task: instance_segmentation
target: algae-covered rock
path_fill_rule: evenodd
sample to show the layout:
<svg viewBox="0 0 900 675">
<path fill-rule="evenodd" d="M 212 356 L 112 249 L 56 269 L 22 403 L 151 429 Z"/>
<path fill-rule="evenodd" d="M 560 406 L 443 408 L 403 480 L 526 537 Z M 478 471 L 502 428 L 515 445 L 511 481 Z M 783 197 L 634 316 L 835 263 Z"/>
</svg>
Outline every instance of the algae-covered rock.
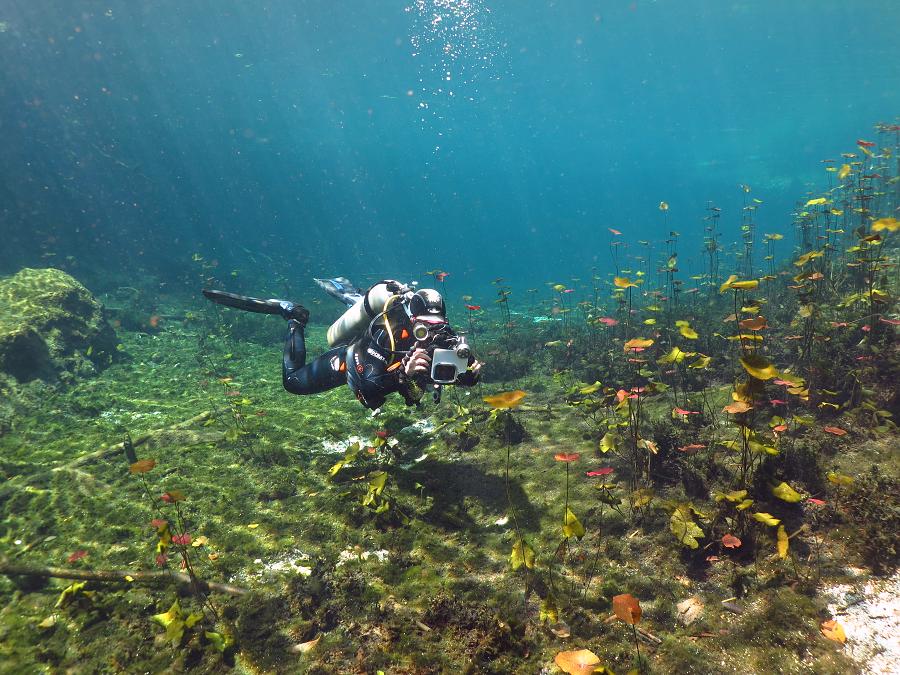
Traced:
<svg viewBox="0 0 900 675">
<path fill-rule="evenodd" d="M 69 274 L 57 269 L 35 269 L 25 268 L 13 276 L 0 281 L 0 371 L 23 383 L 40 378 L 46 381 L 66 381 L 78 376 L 88 376 L 111 361 L 115 353 L 116 339 L 114 331 L 104 318 L 102 307 L 85 287 Z"/>
</svg>

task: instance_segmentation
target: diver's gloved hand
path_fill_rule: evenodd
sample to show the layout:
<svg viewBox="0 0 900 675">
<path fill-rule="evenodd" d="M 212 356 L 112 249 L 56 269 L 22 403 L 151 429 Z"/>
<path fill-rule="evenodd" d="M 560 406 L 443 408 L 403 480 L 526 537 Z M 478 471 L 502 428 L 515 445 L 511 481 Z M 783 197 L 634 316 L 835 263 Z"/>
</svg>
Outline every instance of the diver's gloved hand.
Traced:
<svg viewBox="0 0 900 675">
<path fill-rule="evenodd" d="M 416 348 L 404 358 L 403 365 L 404 372 L 407 377 L 413 377 L 423 374 L 430 372 L 431 362 L 431 356 L 427 350 L 420 348 Z"/>
<path fill-rule="evenodd" d="M 303 326 L 307 324 L 309 316 L 309 312 L 305 307 L 293 303 L 289 301 L 280 301 L 280 315 L 287 320 L 295 320 Z"/>
<path fill-rule="evenodd" d="M 455 384 L 468 387 L 473 386 L 479 382 L 481 377 L 481 368 L 483 363 L 476 360 L 471 364 L 466 372 L 460 374 Z"/>
</svg>

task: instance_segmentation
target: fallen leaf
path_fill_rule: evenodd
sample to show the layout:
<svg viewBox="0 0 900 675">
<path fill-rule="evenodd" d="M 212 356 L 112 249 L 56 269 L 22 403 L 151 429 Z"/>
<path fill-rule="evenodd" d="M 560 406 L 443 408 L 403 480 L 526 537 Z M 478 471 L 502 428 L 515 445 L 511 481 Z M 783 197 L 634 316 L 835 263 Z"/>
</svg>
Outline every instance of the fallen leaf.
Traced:
<svg viewBox="0 0 900 675">
<path fill-rule="evenodd" d="M 586 649 L 580 650 L 558 652 L 554 659 L 555 664 L 565 673 L 572 675 L 587 675 L 594 672 L 595 668 L 600 662 L 599 657 L 591 651 Z"/>
<path fill-rule="evenodd" d="M 293 653 L 307 653 L 313 650 L 316 646 L 322 636 L 321 634 L 314 639 L 303 643 L 293 645 L 289 650 Z"/>
<path fill-rule="evenodd" d="M 842 428 L 830 426 L 825 426 L 822 430 L 828 433 L 839 436 L 845 436 L 848 432 Z"/>
<path fill-rule="evenodd" d="M 733 549 L 741 546 L 742 542 L 739 538 L 731 534 L 727 534 L 722 537 L 722 543 L 724 547 Z"/>
<path fill-rule="evenodd" d="M 564 622 L 560 621 L 549 626 L 549 630 L 557 637 L 562 638 L 568 638 L 571 634 L 571 630 L 569 626 Z"/>
<path fill-rule="evenodd" d="M 825 621 L 821 625 L 821 631 L 824 636 L 829 639 L 844 644 L 846 641 L 846 634 L 841 624 L 834 619 Z"/>
</svg>

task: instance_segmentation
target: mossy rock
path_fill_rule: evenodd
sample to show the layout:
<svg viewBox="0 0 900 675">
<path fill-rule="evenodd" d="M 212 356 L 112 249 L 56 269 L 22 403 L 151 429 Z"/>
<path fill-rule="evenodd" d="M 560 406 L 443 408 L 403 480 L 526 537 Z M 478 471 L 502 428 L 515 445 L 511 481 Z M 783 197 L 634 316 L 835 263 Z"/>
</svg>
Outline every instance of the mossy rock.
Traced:
<svg viewBox="0 0 900 675">
<path fill-rule="evenodd" d="M 116 335 L 105 319 L 102 307 L 87 289 L 69 274 L 53 268 L 41 269 L 24 268 L 12 277 L 0 280 L 0 373 L 7 373 L 20 383 L 40 379 L 47 381 L 66 380 L 94 374 L 98 368 L 111 362 L 116 352 Z"/>
</svg>

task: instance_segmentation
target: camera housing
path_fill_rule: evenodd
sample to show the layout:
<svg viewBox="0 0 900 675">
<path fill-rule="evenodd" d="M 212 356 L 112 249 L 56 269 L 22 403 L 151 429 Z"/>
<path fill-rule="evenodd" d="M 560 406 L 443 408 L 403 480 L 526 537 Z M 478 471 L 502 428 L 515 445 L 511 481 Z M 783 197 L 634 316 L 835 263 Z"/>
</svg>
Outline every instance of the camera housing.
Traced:
<svg viewBox="0 0 900 675">
<path fill-rule="evenodd" d="M 452 349 L 435 349 L 432 356 L 431 379 L 435 384 L 453 384 L 461 374 L 467 371 L 470 352 L 467 344 L 463 343 Z"/>
</svg>

